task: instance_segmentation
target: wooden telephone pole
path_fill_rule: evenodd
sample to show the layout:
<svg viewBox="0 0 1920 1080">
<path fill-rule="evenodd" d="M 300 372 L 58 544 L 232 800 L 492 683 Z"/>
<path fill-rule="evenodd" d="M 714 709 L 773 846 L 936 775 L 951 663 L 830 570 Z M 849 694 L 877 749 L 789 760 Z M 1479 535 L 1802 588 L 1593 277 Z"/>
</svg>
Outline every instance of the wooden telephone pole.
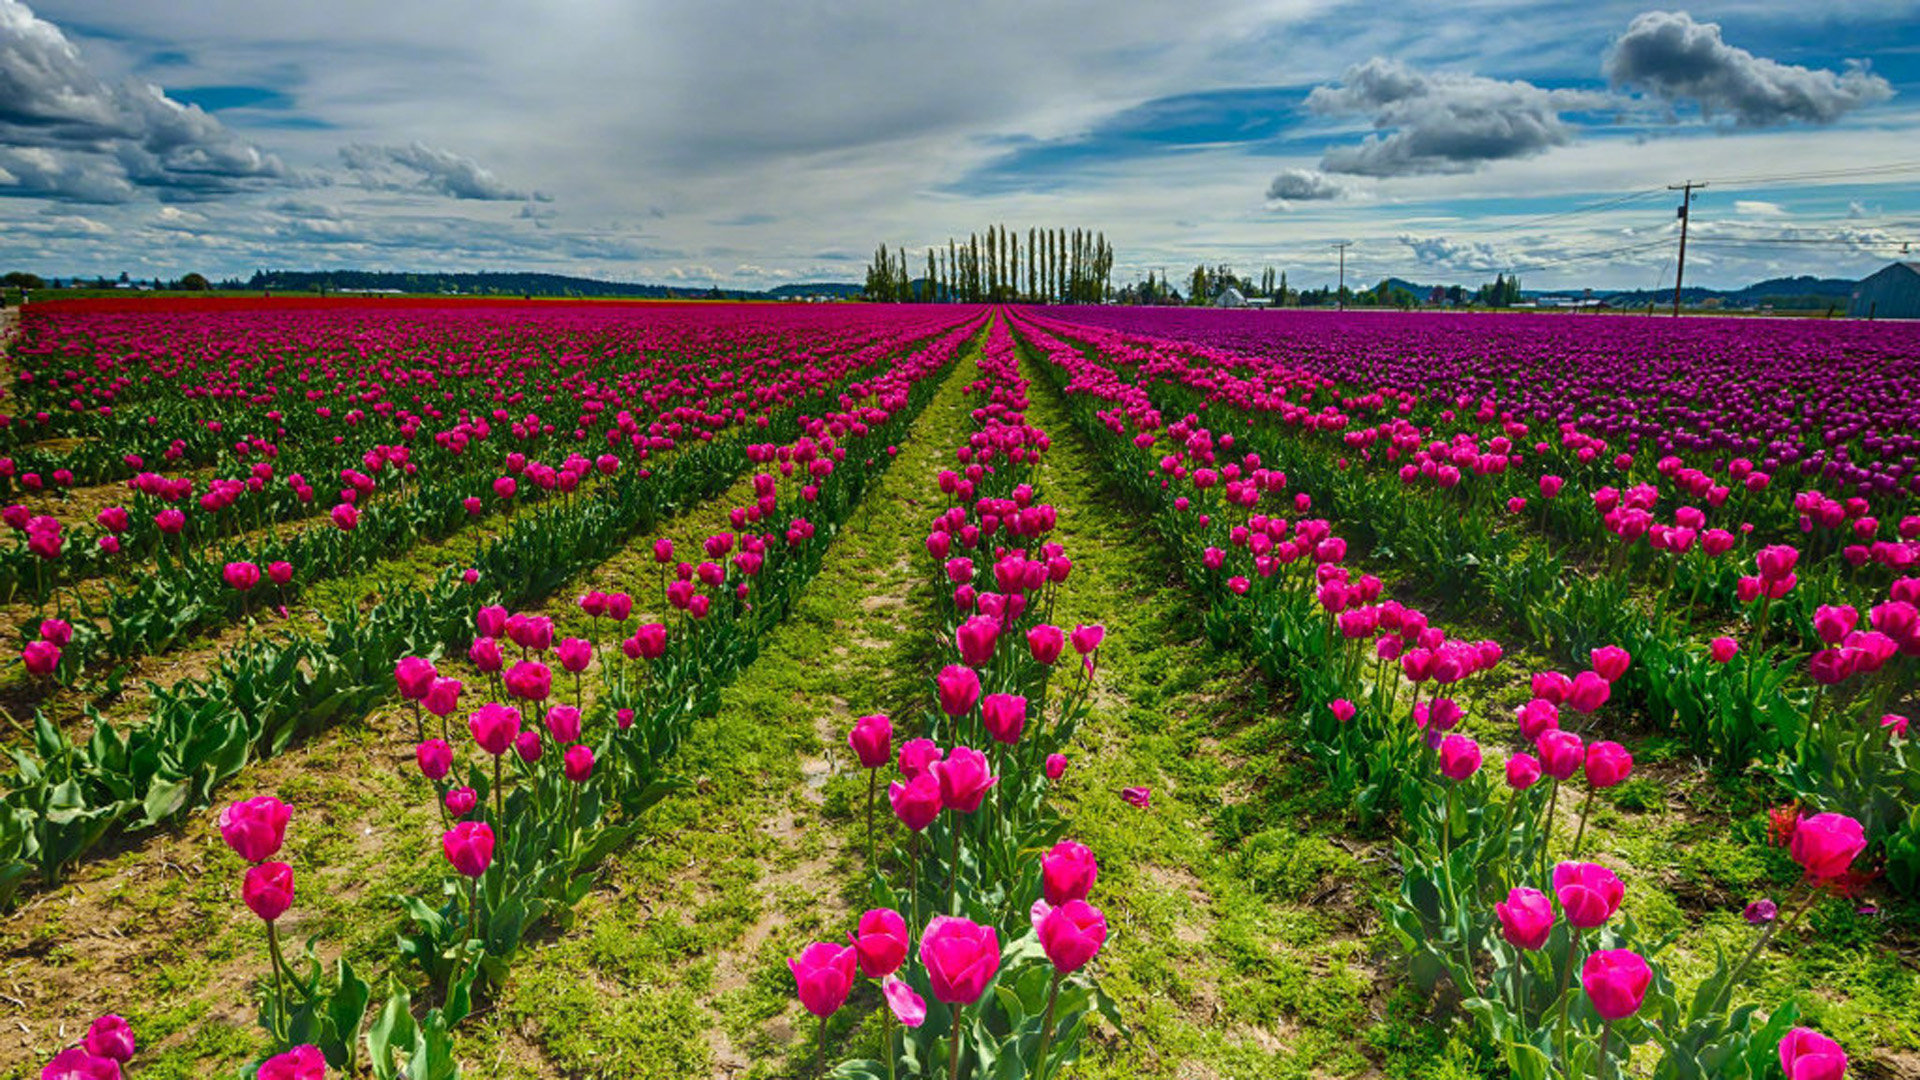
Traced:
<svg viewBox="0 0 1920 1080">
<path fill-rule="evenodd" d="M 1675 317 L 1680 315 L 1682 285 L 1684 274 L 1684 265 L 1688 227 L 1690 219 L 1690 205 L 1692 192 L 1698 188 L 1705 188 L 1707 183 L 1688 181 L 1681 185 L 1668 185 L 1668 190 L 1679 190 L 1683 192 L 1683 201 L 1677 212 L 1681 225 L 1675 287 L 1673 301 L 1672 312 Z"/>
</svg>

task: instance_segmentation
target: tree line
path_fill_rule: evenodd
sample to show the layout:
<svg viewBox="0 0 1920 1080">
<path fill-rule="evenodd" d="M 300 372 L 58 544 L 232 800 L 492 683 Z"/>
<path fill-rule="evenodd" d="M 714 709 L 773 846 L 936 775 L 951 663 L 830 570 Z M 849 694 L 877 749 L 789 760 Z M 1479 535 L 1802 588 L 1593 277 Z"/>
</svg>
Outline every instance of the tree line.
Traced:
<svg viewBox="0 0 1920 1080">
<path fill-rule="evenodd" d="M 1019 230 L 996 224 L 963 240 L 950 237 L 945 246 L 929 245 L 920 258 L 881 243 L 868 269 L 864 294 L 868 300 L 887 302 L 948 302 L 1101 303 L 1113 298 L 1112 275 L 1115 250 L 1099 230 L 1028 227 L 1023 245 Z"/>
</svg>

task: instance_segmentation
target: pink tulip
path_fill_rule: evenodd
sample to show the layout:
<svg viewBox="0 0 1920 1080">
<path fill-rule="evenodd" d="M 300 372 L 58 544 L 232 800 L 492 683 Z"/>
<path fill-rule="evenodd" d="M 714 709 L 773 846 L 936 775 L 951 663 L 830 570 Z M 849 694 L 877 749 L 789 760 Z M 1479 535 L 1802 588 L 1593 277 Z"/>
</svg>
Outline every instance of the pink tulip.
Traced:
<svg viewBox="0 0 1920 1080">
<path fill-rule="evenodd" d="M 905 982 L 895 976 L 887 976 L 882 985 L 883 995 L 889 1008 L 896 1020 L 909 1028 L 919 1028 L 926 1020 L 926 1008 L 924 1000 Z"/>
<path fill-rule="evenodd" d="M 477 804 L 477 793 L 472 787 L 460 786 L 449 789 L 444 800 L 445 809 L 453 818 L 461 818 L 472 812 Z"/>
<path fill-rule="evenodd" d="M 971 814 L 977 811 L 987 792 L 997 784 L 999 778 L 994 775 L 984 754 L 969 747 L 960 746 L 952 749 L 943 760 L 933 763 L 928 770 L 938 780 L 943 805 L 960 813 Z"/>
<path fill-rule="evenodd" d="M 434 738 L 419 743 L 416 747 L 416 760 L 422 774 L 430 780 L 436 782 L 445 778 L 451 770 L 452 762 L 452 749 L 444 739 Z"/>
<path fill-rule="evenodd" d="M 563 669 L 572 674 L 578 674 L 586 670 L 593 660 L 593 647 L 588 641 L 578 638 L 567 638 L 560 642 L 556 650 L 556 657 Z"/>
<path fill-rule="evenodd" d="M 493 674 L 504 669 L 504 657 L 497 640 L 492 637 L 483 636 L 474 638 L 468 652 L 469 659 L 482 673 Z"/>
<path fill-rule="evenodd" d="M 1567 704 L 1577 711 L 1584 714 L 1591 713 L 1606 703 L 1610 696 L 1611 684 L 1601 675 L 1593 671 L 1582 672 L 1574 678 L 1572 688 L 1568 696 Z"/>
<path fill-rule="evenodd" d="M 849 936 L 858 956 L 860 971 L 865 977 L 878 979 L 890 976 L 899 969 L 909 952 L 909 933 L 904 918 L 893 909 L 880 908 L 864 911 L 858 923 L 858 930 Z"/>
<path fill-rule="evenodd" d="M 981 693 L 981 684 L 977 673 L 970 668 L 960 665 L 949 665 L 940 671 L 936 678 L 938 697 L 942 709 L 948 716 L 957 717 L 969 712 L 979 700 Z"/>
<path fill-rule="evenodd" d="M 848 737 L 848 745 L 855 753 L 863 768 L 876 769 L 886 766 L 892 759 L 892 726 L 889 718 L 882 713 L 859 718 Z"/>
<path fill-rule="evenodd" d="M 1536 742 L 1543 771 L 1549 776 L 1562 781 L 1569 779 L 1584 766 L 1584 743 L 1575 733 L 1557 729 L 1544 732 Z"/>
<path fill-rule="evenodd" d="M 826 942 L 816 942 L 807 946 L 798 957 L 789 958 L 788 965 L 795 979 L 798 996 L 803 1006 L 813 1015 L 824 1018 L 833 1014 L 844 1004 L 855 978 L 856 952 L 854 948 Z"/>
<path fill-rule="evenodd" d="M 595 763 L 595 758 L 591 748 L 583 744 L 577 744 L 568 748 L 563 757 L 563 773 L 568 781 L 578 784 L 585 783 L 591 778 Z"/>
<path fill-rule="evenodd" d="M 223 570 L 223 579 L 228 586 L 242 592 L 247 591 L 256 586 L 261 578 L 261 571 L 255 563 L 241 561 L 226 563 Z"/>
<path fill-rule="evenodd" d="M 308 1044 L 304 1044 L 264 1061 L 257 1075 L 257 1080 L 324 1080 L 326 1065 L 324 1057 L 318 1047 Z"/>
<path fill-rule="evenodd" d="M 1632 758 L 1629 752 L 1617 742 L 1599 741 L 1589 745 L 1586 752 L 1585 767 L 1587 780 L 1593 787 L 1602 788 L 1611 787 L 1625 780 L 1631 772 Z"/>
<path fill-rule="evenodd" d="M 476 628 L 481 635 L 490 638 L 497 638 L 505 636 L 509 615 L 504 607 L 495 605 L 480 608 L 476 615 Z"/>
<path fill-rule="evenodd" d="M 41 1080 L 121 1080 L 122 1074 L 119 1064 L 115 1059 L 93 1053 L 84 1047 L 72 1047 L 57 1054 L 41 1071 Z"/>
<path fill-rule="evenodd" d="M 1058 781 L 1063 774 L 1069 762 L 1065 755 L 1057 753 L 1047 755 L 1043 766 L 1044 774 L 1049 781 Z"/>
<path fill-rule="evenodd" d="M 1039 624 L 1027 631 L 1027 640 L 1030 652 L 1034 660 L 1045 665 L 1052 665 L 1061 653 L 1065 640 L 1064 632 L 1058 627 L 1047 624 Z"/>
<path fill-rule="evenodd" d="M 248 862 L 257 863 L 270 858 L 279 851 L 284 842 L 285 831 L 292 813 L 290 806 L 273 797 L 261 796 L 232 803 L 220 815 L 218 826 L 223 839 L 234 852 Z"/>
<path fill-rule="evenodd" d="M 931 765 L 944 757 L 943 751 L 931 740 L 924 738 L 916 738 L 907 741 L 902 747 L 898 758 L 899 768 L 902 776 L 910 780 L 928 771 Z"/>
<path fill-rule="evenodd" d="M 538 730 L 530 727 L 521 730 L 513 739 L 513 750 L 520 759 L 528 764 L 536 764 L 544 755 L 544 743 Z"/>
<path fill-rule="evenodd" d="M 1545 943 L 1555 922 L 1552 903 L 1546 895 L 1535 889 L 1521 887 L 1512 889 L 1507 900 L 1495 904 L 1495 912 L 1501 924 L 1503 937 L 1509 944 L 1524 950 L 1539 950 Z"/>
<path fill-rule="evenodd" d="M 1572 691 L 1572 680 L 1563 673 L 1556 671 L 1536 672 L 1531 678 L 1531 692 L 1534 698 L 1544 700 L 1556 706 L 1566 703 Z"/>
<path fill-rule="evenodd" d="M 1859 821 L 1839 813 L 1822 813 L 1800 819 L 1795 828 L 1789 846 L 1789 852 L 1795 862 L 1801 865 L 1808 880 L 1816 882 L 1830 881 L 1847 874 L 1855 858 L 1867 847 L 1863 827 Z"/>
<path fill-rule="evenodd" d="M 1097 650 L 1103 641 L 1105 632 L 1104 626 L 1098 624 L 1090 625 L 1076 625 L 1070 636 L 1072 645 L 1077 654 L 1084 656 L 1091 654 Z"/>
<path fill-rule="evenodd" d="M 400 660 L 395 669 L 395 680 L 402 698 L 416 702 L 424 700 L 438 674 L 434 664 L 423 658 L 410 656 Z"/>
<path fill-rule="evenodd" d="M 549 667 L 537 661 L 524 660 L 514 664 L 506 673 L 504 680 L 509 695 L 525 700 L 544 701 L 551 693 L 552 676 Z"/>
<path fill-rule="evenodd" d="M 1038 927 L 1038 935 L 1043 951 L 1060 974 L 1070 974 L 1081 969 L 1097 955 L 1107 938 L 1108 928 L 1104 915 L 1097 909 L 1079 898 L 1051 908 Z"/>
<path fill-rule="evenodd" d="M 1631 658 L 1627 650 L 1619 646 L 1609 645 L 1591 651 L 1592 670 L 1610 683 L 1618 680 L 1627 670 L 1630 665 Z"/>
<path fill-rule="evenodd" d="M 267 566 L 267 576 L 270 582 L 276 585 L 285 585 L 291 582 L 293 575 L 293 566 L 287 561 L 275 561 Z"/>
<path fill-rule="evenodd" d="M 458 710 L 459 697 L 465 688 L 460 680 L 448 678 L 436 678 L 429 688 L 422 702 L 423 706 L 434 716 L 444 718 L 449 716 Z"/>
<path fill-rule="evenodd" d="M 1150 807 L 1151 789 L 1145 786 L 1135 786 L 1123 789 L 1120 793 L 1122 799 L 1131 805 L 1139 809 L 1146 809 Z"/>
<path fill-rule="evenodd" d="M 579 740 L 581 732 L 581 714 L 577 708 L 565 705 L 557 705 L 548 709 L 544 718 L 548 732 L 557 743 L 570 743 Z"/>
<path fill-rule="evenodd" d="M 242 897 L 244 903 L 253 913 L 265 922 L 274 922 L 290 908 L 294 895 L 293 871 L 288 864 L 281 862 L 266 862 L 250 867 L 243 878 Z"/>
<path fill-rule="evenodd" d="M 975 615 L 962 622 L 955 633 L 956 644 L 962 660 L 967 666 L 975 668 L 985 667 L 992 659 L 1000 630 L 1000 620 L 984 615 Z"/>
<path fill-rule="evenodd" d="M 1447 735 L 1442 739 L 1438 748 L 1438 762 L 1442 773 L 1452 780 L 1463 781 L 1469 778 L 1481 768 L 1482 755 L 1478 744 L 1470 737 L 1459 735 Z"/>
<path fill-rule="evenodd" d="M 1060 840 L 1040 859 L 1042 894 L 1048 904 L 1058 906 L 1072 900 L 1085 900 L 1098 879 L 1098 862 L 1090 849 L 1083 844 L 1070 840 Z"/>
<path fill-rule="evenodd" d="M 1516 718 L 1522 737 L 1530 741 L 1537 741 L 1545 732 L 1558 728 L 1559 710 L 1555 704 L 1542 698 L 1535 698 L 1524 705 L 1517 711 Z"/>
<path fill-rule="evenodd" d="M 1794 1027 L 1782 1038 L 1778 1046 L 1778 1054 L 1786 1080 L 1843 1080 L 1848 1064 L 1847 1055 L 1836 1041 L 1806 1027 Z"/>
<path fill-rule="evenodd" d="M 1596 1012 L 1606 1021 L 1611 1022 L 1630 1016 L 1640 1008 L 1652 979 L 1652 971 L 1644 959 L 1630 950 L 1617 949 L 1597 951 L 1588 957 L 1582 967 L 1580 983 Z"/>
<path fill-rule="evenodd" d="M 991 737 L 1004 744 L 1012 745 L 1018 742 L 1027 720 L 1027 699 L 1023 696 L 1004 694 L 995 694 L 984 697 L 981 707 L 983 724 Z"/>
<path fill-rule="evenodd" d="M 486 752 L 497 757 L 507 752 L 519 730 L 521 716 L 517 710 L 498 703 L 487 703 L 469 715 L 469 728 L 477 744 Z"/>
<path fill-rule="evenodd" d="M 359 521 L 359 510 L 350 503 L 341 503 L 334 506 L 330 512 L 330 517 L 334 525 L 342 531 L 351 531 L 356 528 Z"/>
<path fill-rule="evenodd" d="M 1000 948 L 997 933 L 991 926 L 982 926 L 961 918 L 939 916 L 933 919 L 922 936 L 919 955 L 936 999 L 949 1004 L 970 1004 L 978 1000 L 999 970 Z"/>
<path fill-rule="evenodd" d="M 1539 780 L 1542 774 L 1541 763 L 1533 755 L 1525 753 L 1515 753 L 1508 758 L 1505 767 L 1505 774 L 1508 785 L 1515 790 L 1526 790 Z"/>
<path fill-rule="evenodd" d="M 49 676 L 57 670 L 61 657 L 61 649 L 52 642 L 42 639 L 37 639 L 28 643 L 22 650 L 21 656 L 23 665 L 30 674 L 37 676 Z"/>
<path fill-rule="evenodd" d="M 1709 654 L 1714 663 L 1727 664 L 1740 651 L 1738 642 L 1730 637 L 1722 636 L 1716 638 L 1710 643 Z"/>
<path fill-rule="evenodd" d="M 891 806 L 896 816 L 906 827 L 915 832 L 922 831 L 932 823 L 944 807 L 940 782 L 931 772 L 923 772 L 903 782 L 894 782 L 889 785 L 888 793 Z"/>
<path fill-rule="evenodd" d="M 106 1014 L 95 1019 L 90 1026 L 82 1044 L 89 1053 L 121 1063 L 128 1062 L 137 1049 L 133 1030 L 126 1020 L 117 1014 Z"/>
<path fill-rule="evenodd" d="M 1562 862 L 1554 867 L 1552 874 L 1553 888 L 1569 923 L 1577 928 L 1588 929 L 1604 925 L 1618 908 L 1624 897 L 1624 886 L 1613 872 L 1597 864 Z"/>
<path fill-rule="evenodd" d="M 39 638 L 56 646 L 65 647 L 71 642 L 73 634 L 72 626 L 64 620 L 56 618 L 48 618 L 41 622 L 38 629 Z"/>
<path fill-rule="evenodd" d="M 457 824 L 443 834 L 443 850 L 448 861 L 461 875 L 476 879 L 485 874 L 492 861 L 495 845 L 495 838 L 492 828 L 487 823 L 466 821 Z"/>
</svg>

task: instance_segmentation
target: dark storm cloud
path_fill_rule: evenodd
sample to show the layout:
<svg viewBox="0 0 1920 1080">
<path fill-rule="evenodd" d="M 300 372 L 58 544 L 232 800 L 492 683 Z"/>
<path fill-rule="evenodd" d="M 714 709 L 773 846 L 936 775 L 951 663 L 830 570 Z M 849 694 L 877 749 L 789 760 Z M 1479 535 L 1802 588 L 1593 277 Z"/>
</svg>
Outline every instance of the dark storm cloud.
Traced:
<svg viewBox="0 0 1920 1080">
<path fill-rule="evenodd" d="M 1547 89 L 1520 80 L 1504 81 L 1475 75 L 1423 72 L 1388 58 L 1377 57 L 1348 68 L 1338 83 L 1316 87 L 1305 100 L 1310 109 L 1325 116 L 1367 115 L 1377 132 L 1356 145 L 1329 149 L 1321 165 L 1328 172 L 1384 177 L 1420 174 L 1469 172 L 1490 161 L 1529 157 L 1573 141 L 1573 129 L 1561 118 L 1564 111 L 1605 107 L 1608 98 L 1591 92 Z"/>
<path fill-rule="evenodd" d="M 1650 11 L 1637 15 L 1606 57 L 1604 72 L 1615 85 L 1638 90 L 1672 105 L 1691 101 L 1707 116 L 1730 114 L 1742 126 L 1761 127 L 1797 122 L 1825 125 L 1860 107 L 1886 100 L 1894 94 L 1888 81 L 1855 64 L 1840 73 L 1781 63 L 1724 43 L 1718 23 L 1698 23 L 1684 12 Z"/>
<path fill-rule="evenodd" d="M 372 190 L 421 190 L 440 194 L 457 199 L 497 201 L 551 200 L 547 194 L 512 187 L 471 158 L 416 141 L 404 146 L 349 145 L 340 149 L 341 160 L 362 185 Z"/>
<path fill-rule="evenodd" d="M 90 70 L 61 30 L 15 0 L 0 0 L 0 194 L 99 203 L 126 202 L 144 187 L 173 200 L 209 197 L 247 189 L 288 175 L 282 161 L 244 141 L 199 108 L 171 99 L 157 87 L 132 81 L 110 85 Z"/>
</svg>

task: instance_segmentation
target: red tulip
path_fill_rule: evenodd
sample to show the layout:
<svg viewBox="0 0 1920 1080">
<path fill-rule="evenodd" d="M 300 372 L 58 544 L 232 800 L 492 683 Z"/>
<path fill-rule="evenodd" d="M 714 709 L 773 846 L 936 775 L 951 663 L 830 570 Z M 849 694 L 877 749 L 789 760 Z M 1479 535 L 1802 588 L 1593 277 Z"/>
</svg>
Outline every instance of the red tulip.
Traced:
<svg viewBox="0 0 1920 1080">
<path fill-rule="evenodd" d="M 1738 641 L 1730 637 L 1722 636 L 1714 639 L 1710 644 L 1709 655 L 1714 662 L 1720 664 L 1727 664 L 1739 651 Z"/>
<path fill-rule="evenodd" d="M 445 795 L 444 804 L 448 813 L 455 818 L 461 818 L 472 812 L 477 804 L 477 793 L 472 787 L 461 786 L 450 789 Z"/>
</svg>

